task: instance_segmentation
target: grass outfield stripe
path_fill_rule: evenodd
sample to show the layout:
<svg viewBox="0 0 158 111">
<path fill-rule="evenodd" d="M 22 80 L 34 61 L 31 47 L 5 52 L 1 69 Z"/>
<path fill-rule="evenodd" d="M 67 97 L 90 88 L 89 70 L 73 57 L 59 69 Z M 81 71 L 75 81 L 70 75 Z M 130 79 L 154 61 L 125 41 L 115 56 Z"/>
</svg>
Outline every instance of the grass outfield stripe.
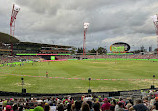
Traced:
<svg viewBox="0 0 158 111">
<path fill-rule="evenodd" d="M 97 80 L 102 81 L 132 81 L 145 80 L 145 81 L 152 80 L 156 80 L 154 81 L 158 80 L 158 79 L 96 79 L 92 78 L 94 79 L 91 78 L 91 80 L 95 80 L 99 81 Z M 77 79 L 80 80 L 78 79 L 83 80 L 88 80 L 88 78 L 71 78 L 57 77 L 47 77 L 49 78 L 53 79 L 51 78 L 56 79 L 71 79 L 75 80 Z M 5 73 L 1 73 L 0 71 L 1 74 L 5 74 L 19 76 L 25 76 L 30 77 L 43 78 L 47 78 L 44 76 L 37 76 L 25 75 L 13 74 Z"/>
<path fill-rule="evenodd" d="M 154 81 L 158 80 L 158 79 L 97 79 L 91 78 L 91 80 L 104 81 L 141 81 L 139 80 L 149 81 L 154 80 Z M 71 80 L 69 79 L 76 80 L 80 80 L 78 79 L 83 80 L 88 80 L 88 78 L 71 78 L 57 77 L 48 77 L 48 78 L 53 79 L 66 79 Z M 0 71 L 0 74 L 5 74 L 17 76 L 23 76 L 27 77 L 25 76 L 30 77 L 42 78 L 46 78 L 45 76 L 37 76 L 25 75 L 13 74 L 5 73 L 1 73 Z"/>
</svg>

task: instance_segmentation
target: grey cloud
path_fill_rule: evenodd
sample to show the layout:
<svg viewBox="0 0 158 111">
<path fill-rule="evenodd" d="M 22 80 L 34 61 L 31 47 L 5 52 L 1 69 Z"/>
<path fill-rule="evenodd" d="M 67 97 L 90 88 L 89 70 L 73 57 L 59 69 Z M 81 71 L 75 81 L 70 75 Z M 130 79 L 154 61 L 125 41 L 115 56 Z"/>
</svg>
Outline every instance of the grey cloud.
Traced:
<svg viewBox="0 0 158 111">
<path fill-rule="evenodd" d="M 14 0 L 15 3 L 21 6 L 21 9 L 17 16 L 16 26 L 16 30 L 15 35 L 23 41 L 37 42 L 48 43 L 53 43 L 63 45 L 72 45 L 78 47 L 82 47 L 83 41 L 83 22 L 91 22 L 87 32 L 87 40 L 86 44 L 87 48 L 91 48 L 100 46 L 104 47 L 105 43 L 110 45 L 112 42 L 123 41 L 127 42 L 134 45 L 134 39 L 142 38 L 146 36 L 150 36 L 155 34 L 154 27 L 150 18 L 154 13 L 155 15 L 158 2 L 155 0 L 138 0 L 99 0 L 97 1 L 87 0 L 34 0 L 30 1 L 26 0 Z M 1 19 L 0 27 L 1 31 L 9 33 L 9 23 L 12 5 L 14 3 L 7 0 L 2 0 L 0 3 L 0 21 Z M 150 42 L 153 40 L 147 40 Z M 106 42 L 103 41 L 106 40 Z"/>
</svg>

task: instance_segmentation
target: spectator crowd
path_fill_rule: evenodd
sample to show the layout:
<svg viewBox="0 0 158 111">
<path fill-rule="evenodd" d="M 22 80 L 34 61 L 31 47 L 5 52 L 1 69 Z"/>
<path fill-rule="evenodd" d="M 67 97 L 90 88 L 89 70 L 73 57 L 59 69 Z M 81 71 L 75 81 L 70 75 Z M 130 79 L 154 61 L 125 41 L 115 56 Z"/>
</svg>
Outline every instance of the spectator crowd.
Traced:
<svg viewBox="0 0 158 111">
<path fill-rule="evenodd" d="M 0 56 L 0 64 L 4 64 L 8 63 L 19 62 L 28 60 L 32 60 L 43 59 L 41 57 L 37 56 Z"/>
<path fill-rule="evenodd" d="M 0 101 L 0 110 L 3 111 L 47 111 L 158 111 L 158 97 L 155 97 L 153 96 L 149 98 L 149 96 L 144 97 L 141 99 L 138 98 L 134 100 L 130 99 L 132 98 L 114 97 L 109 97 L 105 98 L 100 96 L 84 95 L 80 96 L 82 97 L 78 99 L 73 98 L 75 97 L 68 96 L 64 97 L 36 97 L 24 98 L 26 97 L 20 98 L 1 98 Z"/>
<path fill-rule="evenodd" d="M 132 55 L 84 55 L 86 56 L 81 55 L 78 57 L 83 58 L 92 59 L 102 58 L 106 58 L 104 59 L 109 58 L 121 58 L 128 59 L 126 58 L 131 59 L 158 59 L 158 56 L 154 54 L 147 54 L 143 55 L 139 54 L 135 55 L 134 54 Z M 36 59 L 41 60 L 43 60 L 43 58 L 39 56 L 8 56 L 2 55 L 4 56 L 0 56 L 0 64 L 4 64 L 8 63 L 19 62 L 22 60 L 38 60 Z M 73 56 L 64 56 L 60 55 L 62 56 L 56 56 L 56 60 L 68 59 L 72 59 L 75 57 Z M 75 56 L 77 57 L 79 56 Z"/>
</svg>

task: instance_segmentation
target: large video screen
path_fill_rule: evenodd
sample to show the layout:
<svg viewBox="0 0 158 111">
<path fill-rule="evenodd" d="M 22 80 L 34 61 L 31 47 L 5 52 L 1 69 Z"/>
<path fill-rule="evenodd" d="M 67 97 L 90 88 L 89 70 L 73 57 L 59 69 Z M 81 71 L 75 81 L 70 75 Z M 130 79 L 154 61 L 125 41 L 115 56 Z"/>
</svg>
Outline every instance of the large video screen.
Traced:
<svg viewBox="0 0 158 111">
<path fill-rule="evenodd" d="M 116 53 L 119 52 L 117 53 L 122 52 L 126 52 L 130 50 L 130 48 L 129 44 L 121 42 L 117 42 L 119 43 L 115 43 L 110 46 L 110 51 L 115 53 L 116 51 Z"/>
<path fill-rule="evenodd" d="M 121 52 L 125 51 L 125 47 L 123 46 L 112 46 L 112 52 Z"/>
</svg>

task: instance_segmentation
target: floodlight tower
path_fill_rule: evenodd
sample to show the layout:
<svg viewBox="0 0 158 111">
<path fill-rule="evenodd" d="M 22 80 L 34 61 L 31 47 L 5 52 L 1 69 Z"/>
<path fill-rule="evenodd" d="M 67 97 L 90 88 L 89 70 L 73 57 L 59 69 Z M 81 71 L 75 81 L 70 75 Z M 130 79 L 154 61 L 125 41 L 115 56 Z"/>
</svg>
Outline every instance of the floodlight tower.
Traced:
<svg viewBox="0 0 158 111">
<path fill-rule="evenodd" d="M 88 27 L 90 23 L 86 22 L 84 24 L 84 34 L 83 47 L 83 56 L 86 55 L 86 34 Z"/>
<path fill-rule="evenodd" d="M 10 36 L 14 36 L 15 27 L 15 23 L 16 17 L 19 11 L 20 11 L 20 7 L 17 5 L 13 4 L 12 12 L 10 22 Z M 11 41 L 11 55 L 13 55 L 13 45 Z"/>
<path fill-rule="evenodd" d="M 155 28 L 157 37 L 158 35 L 158 14 L 157 14 L 153 16 L 152 17 Z M 158 36 L 157 38 L 157 57 L 158 55 Z"/>
</svg>

